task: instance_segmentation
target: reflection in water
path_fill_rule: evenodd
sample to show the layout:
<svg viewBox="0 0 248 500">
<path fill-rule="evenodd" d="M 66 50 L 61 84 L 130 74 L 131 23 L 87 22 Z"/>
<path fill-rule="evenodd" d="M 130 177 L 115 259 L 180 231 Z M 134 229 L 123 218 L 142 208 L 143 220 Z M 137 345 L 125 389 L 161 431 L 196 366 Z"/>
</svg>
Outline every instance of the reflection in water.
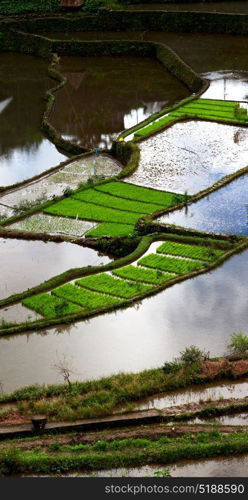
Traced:
<svg viewBox="0 0 248 500">
<path fill-rule="evenodd" d="M 173 224 L 196 229 L 202 231 L 229 234 L 237 234 L 248 235 L 247 207 L 248 199 L 247 193 L 248 185 L 248 176 L 246 175 L 241 177 L 220 189 L 212 193 L 208 196 L 189 206 L 185 209 L 173 212 L 165 216 L 160 217 L 159 221 L 165 223 Z"/>
<path fill-rule="evenodd" d="M 248 129 L 216 123 L 192 120 L 182 123 L 178 123 L 140 143 L 141 157 L 139 165 L 133 175 L 129 177 L 126 181 L 139 185 L 183 193 L 186 191 L 190 194 L 194 194 L 203 189 L 209 187 L 222 177 L 234 172 L 247 165 L 248 137 Z"/>
<path fill-rule="evenodd" d="M 119 132 L 138 123 L 155 112 L 190 94 L 184 85 L 163 68 L 161 64 L 154 60 L 146 58 L 130 57 L 69 57 L 62 57 L 61 62 L 61 69 L 68 80 L 66 87 L 57 94 L 54 108 L 51 119 L 54 126 L 65 136 L 90 148 L 98 146 L 105 148 L 109 148 Z"/>
<path fill-rule="evenodd" d="M 219 417 L 204 419 L 196 418 L 188 422 L 188 423 L 193 424 L 205 424 L 214 423 L 222 425 L 248 425 L 248 413 L 246 412 L 242 412 L 240 413 L 225 415 Z"/>
<path fill-rule="evenodd" d="M 197 461 L 188 461 L 184 460 L 175 465 L 167 464 L 172 477 L 247 477 L 248 458 L 248 454 L 240 454 L 240 455 L 227 458 L 220 457 L 211 459 L 197 459 Z M 98 471 L 94 472 L 94 476 L 101 477 L 154 477 L 156 472 L 161 470 L 162 471 L 167 468 L 165 463 L 162 467 L 158 465 L 150 465 L 134 468 L 122 468 Z M 83 477 L 90 476 L 90 474 L 81 472 L 73 475 L 79 477 Z"/>
<path fill-rule="evenodd" d="M 98 40 L 131 40 L 150 41 L 166 43 L 181 56 L 183 60 L 189 64 L 198 73 L 210 72 L 224 70 L 233 71 L 248 70 L 247 54 L 248 48 L 248 37 L 232 35 L 199 33 L 195 34 L 189 33 L 183 33 L 155 32 L 151 31 L 145 32 L 84 32 L 62 33 L 47 33 L 46 36 L 57 39 Z"/>
<path fill-rule="evenodd" d="M 187 391 L 183 390 L 177 391 L 170 395 L 165 395 L 161 394 L 156 397 L 151 398 L 147 398 L 135 406 L 135 409 L 144 410 L 154 408 L 161 409 L 191 403 L 198 403 L 202 401 L 211 400 L 215 401 L 220 399 L 241 398 L 246 397 L 248 388 L 248 381 L 244 382 L 238 382 L 230 384 L 224 383 L 215 383 L 206 388 L 202 387 L 190 387 Z"/>
<path fill-rule="evenodd" d="M 0 186 L 6 186 L 23 180 L 33 176 L 64 160 L 66 158 L 56 150 L 55 146 L 42 136 L 40 129 L 41 118 L 44 111 L 44 96 L 45 92 L 52 82 L 47 77 L 47 63 L 40 59 L 30 56 L 12 53 L 2 53 L 0 57 L 0 77 L 1 81 L 0 96 L 0 134 L 1 138 L 0 151 Z"/>
<path fill-rule="evenodd" d="M 206 92 L 201 96 L 202 98 L 227 100 L 246 101 L 248 100 L 248 71 L 225 71 L 219 71 L 207 73 L 203 73 L 202 76 L 207 79 L 211 81 L 210 86 Z"/>
<path fill-rule="evenodd" d="M 29 384 L 62 382 L 52 367 L 57 357 L 62 358 L 65 352 L 72 360 L 77 374 L 74 379 L 86 380 L 123 371 L 137 372 L 147 368 L 162 366 L 164 362 L 178 356 L 185 347 L 194 344 L 202 349 L 206 349 L 213 356 L 225 353 L 232 333 L 236 331 L 247 333 L 248 316 L 247 299 L 248 265 L 248 251 L 233 257 L 216 270 L 176 285 L 155 296 L 144 300 L 137 306 L 77 323 L 66 327 L 48 330 L 43 334 L 33 333 L 28 336 L 24 334 L 0 339 L 0 379 L 3 383 L 5 392 Z"/>
<path fill-rule="evenodd" d="M 109 262 L 109 258 L 105 256 L 99 256 L 94 250 L 69 243 L 59 243 L 36 241 L 30 241 L 10 239 L 0 239 L 1 269 L 0 297 L 1 299 L 15 293 L 23 291 L 71 268 L 82 267 L 90 265 L 96 265 Z"/>
</svg>

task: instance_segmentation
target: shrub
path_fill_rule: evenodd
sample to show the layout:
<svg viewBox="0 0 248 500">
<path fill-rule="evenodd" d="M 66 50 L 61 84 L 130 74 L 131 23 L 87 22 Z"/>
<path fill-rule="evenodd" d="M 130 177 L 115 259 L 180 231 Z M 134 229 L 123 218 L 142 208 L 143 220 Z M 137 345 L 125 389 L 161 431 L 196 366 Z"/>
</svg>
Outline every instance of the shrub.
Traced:
<svg viewBox="0 0 248 500">
<path fill-rule="evenodd" d="M 165 374 L 174 373 L 176 373 L 178 370 L 180 366 L 179 362 L 176 359 L 175 361 L 169 362 L 165 362 L 162 368 Z"/>
<path fill-rule="evenodd" d="M 233 333 L 231 337 L 231 343 L 227 346 L 230 348 L 236 353 L 244 354 L 245 353 L 248 351 L 248 336 L 242 333 L 243 332 L 239 332 L 237 333 Z"/>
<path fill-rule="evenodd" d="M 188 364 L 199 362 L 209 358 L 209 353 L 207 353 L 201 350 L 197 347 L 193 345 L 189 347 L 188 347 L 183 351 L 179 354 L 181 354 L 181 358 L 180 358 L 183 363 Z"/>
</svg>

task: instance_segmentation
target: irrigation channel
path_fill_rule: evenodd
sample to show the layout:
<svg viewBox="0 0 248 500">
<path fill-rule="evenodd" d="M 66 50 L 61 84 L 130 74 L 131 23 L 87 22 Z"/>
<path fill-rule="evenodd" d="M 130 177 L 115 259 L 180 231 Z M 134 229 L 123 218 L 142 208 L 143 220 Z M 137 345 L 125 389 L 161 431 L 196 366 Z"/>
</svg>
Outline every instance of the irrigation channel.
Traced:
<svg viewBox="0 0 248 500">
<path fill-rule="evenodd" d="M 248 230 L 247 206 L 248 96 L 247 36 L 225 34 L 176 32 L 147 30 L 114 32 L 111 22 L 107 31 L 91 30 L 93 14 L 88 31 L 68 29 L 73 24 L 73 16 L 52 22 L 48 20 L 46 29 L 43 17 L 9 21 L 13 31 L 5 25 L 2 33 L 4 50 L 0 55 L 0 244 L 1 266 L 0 305 L 0 385 L 6 405 L 14 405 L 14 419 L 22 426 L 23 410 L 7 394 L 28 385 L 61 384 L 63 372 L 55 367 L 63 360 L 70 364 L 70 382 L 83 382 L 119 374 L 159 368 L 179 357 L 183 350 L 192 345 L 210 353 L 212 359 L 227 356 L 231 336 L 235 331 L 247 334 Z M 110 412 L 119 414 L 131 410 L 140 413 L 148 411 L 185 407 L 221 404 L 222 400 L 247 404 L 247 378 L 232 380 L 211 380 L 203 386 L 189 385 L 169 393 L 162 390 L 119 403 Z M 234 457 L 182 462 L 170 466 L 172 476 L 244 476 L 247 468 L 247 454 Z M 191 417 L 185 424 L 195 430 L 202 425 L 213 433 L 215 427 L 247 426 L 247 407 L 239 410 Z M 209 2 L 207 8 L 200 2 L 187 5 L 193 17 L 204 12 L 215 16 L 248 14 L 247 1 Z M 145 465 L 133 468 L 108 467 L 95 475 L 154 476 L 161 466 Z M 184 3 L 153 5 L 154 16 L 160 12 L 184 12 Z M 150 5 L 141 4 L 129 7 L 134 15 L 142 13 L 149 18 Z M 4 410 L 0 399 L 0 420 L 5 421 Z M 165 426 L 169 433 L 174 419 Z M 75 475 L 89 475 L 81 470 Z M 59 28 L 68 21 L 67 29 Z"/>
</svg>

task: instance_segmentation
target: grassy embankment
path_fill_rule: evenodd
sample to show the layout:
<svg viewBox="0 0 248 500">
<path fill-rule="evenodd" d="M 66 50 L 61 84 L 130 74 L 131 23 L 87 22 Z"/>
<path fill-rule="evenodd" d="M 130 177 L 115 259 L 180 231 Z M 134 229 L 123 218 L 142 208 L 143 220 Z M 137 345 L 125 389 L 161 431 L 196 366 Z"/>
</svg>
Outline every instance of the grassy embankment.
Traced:
<svg viewBox="0 0 248 500">
<path fill-rule="evenodd" d="M 208 432 L 200 432 L 192 434 L 189 428 L 189 433 L 177 438 L 172 438 L 165 436 L 154 440 L 142 438 L 116 439 L 112 441 L 100 440 L 90 444 L 63 444 L 58 441 L 48 444 L 46 448 L 39 446 L 34 446 L 30 443 L 29 449 L 22 449 L 16 441 L 14 446 L 8 445 L 0 450 L 0 475 L 6 475 L 21 473 L 64 473 L 71 470 L 83 470 L 90 471 L 123 467 L 140 466 L 146 464 L 167 464 L 175 462 L 181 459 L 195 459 L 225 455 L 236 454 L 248 451 L 248 431 L 226 434 L 214 428 Z"/>
<path fill-rule="evenodd" d="M 171 112 L 150 124 L 140 129 L 135 132 L 135 138 L 140 139 L 151 135 L 167 126 L 172 125 L 173 122 L 184 119 L 197 119 L 215 121 L 223 123 L 229 123 L 241 125 L 248 125 L 248 121 L 247 110 L 240 108 L 240 104 L 233 101 L 226 101 L 207 99 L 198 99 L 186 104 Z"/>
</svg>

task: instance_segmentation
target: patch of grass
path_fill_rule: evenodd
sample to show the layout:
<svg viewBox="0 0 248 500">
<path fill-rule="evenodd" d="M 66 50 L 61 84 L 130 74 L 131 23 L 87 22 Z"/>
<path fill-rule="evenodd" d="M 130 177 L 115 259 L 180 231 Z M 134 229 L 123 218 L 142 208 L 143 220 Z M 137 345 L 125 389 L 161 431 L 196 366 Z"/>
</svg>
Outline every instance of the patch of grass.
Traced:
<svg viewBox="0 0 248 500">
<path fill-rule="evenodd" d="M 149 267 L 163 271 L 172 272 L 178 274 L 186 274 L 199 269 L 203 268 L 207 264 L 196 261 L 192 261 L 184 259 L 179 259 L 172 257 L 162 256 L 154 254 L 149 255 L 144 257 L 138 261 L 138 265 L 143 265 L 141 266 Z"/>
<path fill-rule="evenodd" d="M 130 225 L 131 224 L 106 223 L 103 223 L 98 225 L 94 228 L 87 232 L 85 236 L 88 237 L 92 237 L 111 236 L 115 237 L 126 236 L 131 235 L 134 231 L 134 224 Z"/>
<path fill-rule="evenodd" d="M 82 310 L 82 308 L 75 305 L 64 300 L 54 296 L 47 293 L 41 293 L 43 294 L 36 295 L 32 297 L 29 297 L 23 300 L 22 303 L 24 305 L 38 313 L 48 318 L 58 317 L 68 315 L 66 314 L 76 313 Z"/>
<path fill-rule="evenodd" d="M 136 214 L 110 208 L 99 206 L 92 203 L 85 202 L 76 200 L 72 198 L 67 198 L 56 203 L 50 206 L 44 210 L 44 212 L 50 214 L 83 219 L 93 221 L 114 222 L 126 224 L 135 224 L 141 214 Z"/>
<path fill-rule="evenodd" d="M 159 207 L 155 204 L 149 203 L 132 200 L 125 199 L 99 191 L 93 189 L 83 190 L 72 197 L 81 201 L 85 201 L 106 207 L 115 208 L 119 210 L 132 212 L 137 213 L 141 215 L 155 212 Z"/>
<path fill-rule="evenodd" d="M 157 210 L 171 206 L 176 204 L 184 199 L 184 195 L 179 194 L 170 192 L 162 191 L 135 185 L 130 183 L 113 181 L 108 183 L 97 186 L 95 190 L 103 192 L 119 197 L 131 200 L 134 200 L 150 204 L 150 203 L 158 205 Z"/>
<path fill-rule="evenodd" d="M 83 469 L 91 471 L 95 470 L 140 466 L 149 463 L 163 464 L 172 463 L 185 458 L 194 460 L 222 455 L 227 456 L 248 451 L 248 432 L 234 432 L 226 434 L 217 431 L 194 434 L 190 433 L 174 439 L 164 437 L 156 440 L 137 438 L 133 438 L 109 442 L 102 440 L 91 445 L 68 445 L 57 451 L 48 449 L 45 453 L 41 448 L 26 449 L 18 448 L 18 442 L 14 442 L 12 446 L 9 444 L 0 450 L 0 473 L 5 476 L 21 473 L 42 473 L 49 474 Z"/>
<path fill-rule="evenodd" d="M 120 299 L 101 293 L 94 292 L 86 289 L 83 289 L 77 286 L 70 284 L 66 284 L 62 286 L 53 290 L 52 293 L 56 296 L 80 305 L 81 306 L 88 309 L 93 309 L 119 303 Z"/>
<path fill-rule="evenodd" d="M 104 273 L 100 273 L 100 274 L 83 278 L 76 281 L 79 286 L 93 290 L 117 296 L 123 298 L 127 298 L 136 296 L 152 288 L 152 286 L 141 283 L 137 283 L 129 282 L 123 279 L 116 278 L 108 274 Z"/>
<path fill-rule="evenodd" d="M 221 255 L 222 255 L 223 251 L 209 247 L 203 246 L 178 243 L 170 241 L 167 241 L 157 248 L 157 253 L 176 255 L 209 261 L 213 261 Z"/>
<path fill-rule="evenodd" d="M 159 285 L 172 278 L 176 276 L 168 273 L 164 273 L 158 270 L 148 269 L 143 268 L 130 265 L 130 266 L 123 267 L 112 272 L 114 275 L 136 281 L 139 281 L 152 284 Z"/>
<path fill-rule="evenodd" d="M 248 117 L 246 111 L 239 107 L 239 103 L 228 101 L 204 99 L 198 99 L 184 105 L 162 117 L 158 120 L 142 128 L 135 133 L 136 137 L 149 135 L 162 127 L 180 119 L 187 118 L 195 118 L 215 120 L 226 122 L 243 123 L 248 121 Z"/>
</svg>

